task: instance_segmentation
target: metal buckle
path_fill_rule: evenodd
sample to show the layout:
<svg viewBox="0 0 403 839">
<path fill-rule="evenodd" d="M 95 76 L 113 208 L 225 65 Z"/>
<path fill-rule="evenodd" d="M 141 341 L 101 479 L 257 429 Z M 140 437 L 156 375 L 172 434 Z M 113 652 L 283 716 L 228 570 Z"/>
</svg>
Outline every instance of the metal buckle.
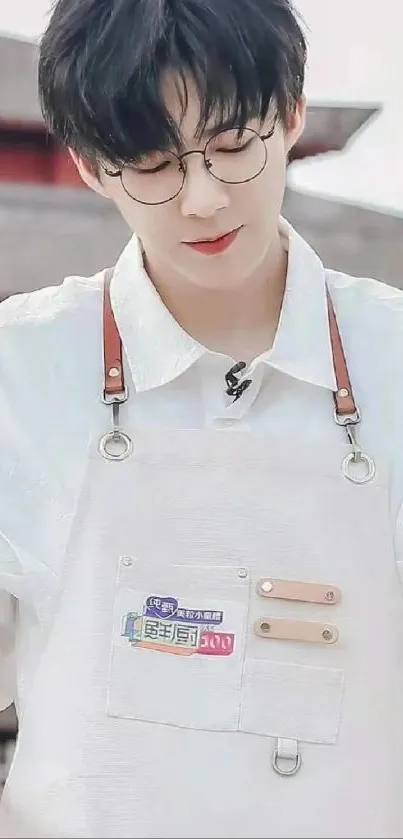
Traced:
<svg viewBox="0 0 403 839">
<path fill-rule="evenodd" d="M 105 459 L 113 461 L 121 461 L 130 456 L 133 448 L 133 443 L 130 437 L 125 433 L 119 429 L 115 429 L 105 434 L 101 439 L 99 443 L 99 450 L 101 454 Z"/>
<path fill-rule="evenodd" d="M 301 756 L 299 752 L 292 760 L 291 765 L 288 769 L 281 768 L 278 762 L 279 758 L 279 754 L 276 748 L 273 753 L 272 762 L 272 766 L 276 773 L 283 776 L 290 776 L 294 775 L 299 771 L 301 764 Z"/>
<path fill-rule="evenodd" d="M 356 410 L 353 414 L 338 414 L 336 407 L 333 413 L 335 422 L 340 426 L 344 427 L 347 425 L 358 425 L 361 421 L 361 416 L 360 412 L 358 408 Z"/>
<path fill-rule="evenodd" d="M 342 471 L 344 476 L 353 483 L 360 484 L 364 484 L 372 481 L 376 474 L 376 467 L 373 458 L 358 449 L 358 452 L 354 451 L 346 455 L 342 463 Z M 357 475 L 353 467 L 360 463 L 365 463 L 366 467 L 366 472 L 362 475 Z"/>
<path fill-rule="evenodd" d="M 101 397 L 101 401 L 108 406 L 112 406 L 113 424 L 113 428 L 102 437 L 99 443 L 99 450 L 101 455 L 106 459 L 112 461 L 122 461 L 129 457 L 133 449 L 133 441 L 120 427 L 120 406 L 128 400 L 128 389 L 126 386 L 124 390 L 116 394 L 108 394 L 104 392 Z"/>
<path fill-rule="evenodd" d="M 362 450 L 357 442 L 355 428 L 361 422 L 361 416 L 358 409 L 352 414 L 340 415 L 335 408 L 334 413 L 335 422 L 340 426 L 345 428 L 348 442 L 351 447 L 352 451 L 344 457 L 342 464 L 342 472 L 345 477 L 353 483 L 360 484 L 364 484 L 372 481 L 376 473 L 376 467 L 373 458 L 364 452 Z M 365 471 L 362 475 L 358 474 L 355 468 L 359 463 L 364 463 L 366 467 Z"/>
<path fill-rule="evenodd" d="M 274 749 L 272 757 L 272 767 L 276 773 L 282 776 L 293 776 L 299 771 L 302 761 L 301 755 L 298 749 L 298 742 L 294 740 L 281 738 L 277 738 L 277 747 Z M 289 764 L 287 768 L 282 767 L 279 762 L 280 760 Z"/>
<path fill-rule="evenodd" d="M 116 403 L 122 404 L 128 400 L 129 392 L 127 387 L 125 387 L 124 390 L 119 393 L 115 394 L 108 394 L 104 391 L 101 396 L 101 400 L 104 404 L 109 405 Z"/>
</svg>

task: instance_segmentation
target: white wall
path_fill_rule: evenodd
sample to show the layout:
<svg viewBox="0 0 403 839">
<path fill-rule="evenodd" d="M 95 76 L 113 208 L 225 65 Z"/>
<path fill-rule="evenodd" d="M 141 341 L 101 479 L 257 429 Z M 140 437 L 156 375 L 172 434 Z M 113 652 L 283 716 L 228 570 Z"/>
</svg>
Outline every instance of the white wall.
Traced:
<svg viewBox="0 0 403 839">
<path fill-rule="evenodd" d="M 12 2 L 6 2 L 6 0 L 1 0 L 0 5 L 0 34 L 5 34 L 12 35 L 23 38 L 34 38 L 42 32 L 46 24 L 47 15 L 51 6 L 50 0 L 12 0 Z"/>
<path fill-rule="evenodd" d="M 295 4 L 306 22 L 309 45 L 309 55 L 307 81 L 307 92 L 310 98 L 329 101 L 365 102 L 385 99 L 390 88 L 401 84 L 402 60 L 399 56 L 399 51 L 403 21 L 403 4 L 398 0 L 295 0 Z"/>
<path fill-rule="evenodd" d="M 401 35 L 403 28 L 403 4 L 398 0 L 320 0 L 297 0 L 297 5 L 310 28 L 309 38 L 311 46 L 306 90 L 310 100 L 381 102 L 383 109 L 381 114 L 353 139 L 344 152 L 295 163 L 289 170 L 289 187 L 305 193 L 339 200 L 403 217 L 403 56 L 401 48 Z"/>
<path fill-rule="evenodd" d="M 372 101 L 384 96 L 391 83 L 402 72 L 402 61 L 399 57 L 398 52 L 403 24 L 403 4 L 398 0 L 295 0 L 295 4 L 306 22 L 310 48 L 307 88 L 310 97 L 317 99 L 351 101 Z M 0 32 L 31 38 L 35 38 L 43 31 L 52 4 L 50 0 L 4 0 L 0 5 Z"/>
</svg>

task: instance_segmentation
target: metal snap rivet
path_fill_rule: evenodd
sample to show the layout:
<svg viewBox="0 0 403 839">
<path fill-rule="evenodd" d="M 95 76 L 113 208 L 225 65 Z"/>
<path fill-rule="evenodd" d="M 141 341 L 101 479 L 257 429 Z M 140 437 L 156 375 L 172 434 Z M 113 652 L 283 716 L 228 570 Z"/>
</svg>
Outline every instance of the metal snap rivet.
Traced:
<svg viewBox="0 0 403 839">
<path fill-rule="evenodd" d="M 326 629 L 322 631 L 322 636 L 325 641 L 329 641 L 332 640 L 333 636 L 332 630 Z"/>
<path fill-rule="evenodd" d="M 120 369 L 116 367 L 112 367 L 108 372 L 109 377 L 114 378 L 118 377 L 120 374 Z"/>
<path fill-rule="evenodd" d="M 238 576 L 241 578 L 245 578 L 248 576 L 248 572 L 247 569 L 243 568 L 240 568 L 238 572 Z"/>
<path fill-rule="evenodd" d="M 272 591 L 273 589 L 273 584 L 270 580 L 266 580 L 262 582 L 261 586 L 261 590 L 268 593 Z"/>
<path fill-rule="evenodd" d="M 335 600 L 335 592 L 331 590 L 327 590 L 325 594 L 325 599 L 330 602 L 331 602 Z"/>
<path fill-rule="evenodd" d="M 127 567 L 129 567 L 133 565 L 133 560 L 130 560 L 132 559 L 126 557 L 122 560 L 122 564 Z"/>
<path fill-rule="evenodd" d="M 349 396 L 349 392 L 348 389 L 344 388 L 340 388 L 338 392 L 338 396 L 345 398 Z"/>
<path fill-rule="evenodd" d="M 261 625 L 261 631 L 265 633 L 269 633 L 271 629 L 271 625 L 267 622 L 262 622 Z"/>
</svg>

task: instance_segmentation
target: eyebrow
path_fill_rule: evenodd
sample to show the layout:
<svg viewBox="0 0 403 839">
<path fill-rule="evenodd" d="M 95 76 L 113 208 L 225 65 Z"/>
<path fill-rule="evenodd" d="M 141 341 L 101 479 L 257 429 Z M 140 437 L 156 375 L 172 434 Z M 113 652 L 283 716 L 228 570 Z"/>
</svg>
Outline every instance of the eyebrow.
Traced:
<svg viewBox="0 0 403 839">
<path fill-rule="evenodd" d="M 206 142 L 214 136 L 222 131 L 233 129 L 242 129 L 248 126 L 235 123 L 233 119 L 229 119 L 208 128 L 205 128 L 201 139 L 205 138 Z M 145 154 L 153 152 L 151 151 L 168 152 L 174 151 L 173 150 L 172 146 L 165 145 L 167 146 L 161 146 L 153 150 L 148 150 Z M 184 143 L 182 137 L 181 146 L 178 152 L 187 152 L 188 146 Z M 193 138 L 193 144 L 197 142 L 197 138 Z"/>
<path fill-rule="evenodd" d="M 222 131 L 225 131 L 231 129 L 242 129 L 247 126 L 242 126 L 239 124 L 234 123 L 234 121 L 229 119 L 229 120 L 223 122 L 209 128 L 205 128 L 201 139 L 205 138 L 206 142 L 212 137 Z M 186 147 L 182 140 L 182 149 L 186 149 Z M 193 143 L 197 142 L 197 138 L 193 138 Z"/>
</svg>

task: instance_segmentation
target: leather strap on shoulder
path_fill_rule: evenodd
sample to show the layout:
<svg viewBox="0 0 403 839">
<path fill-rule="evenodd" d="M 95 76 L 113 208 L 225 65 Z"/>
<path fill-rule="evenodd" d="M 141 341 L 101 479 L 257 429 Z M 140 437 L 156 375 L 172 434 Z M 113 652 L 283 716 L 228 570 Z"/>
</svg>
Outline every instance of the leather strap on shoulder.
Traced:
<svg viewBox="0 0 403 839">
<path fill-rule="evenodd" d="M 353 394 L 343 346 L 335 313 L 333 304 L 328 290 L 327 293 L 329 325 L 334 367 L 337 385 L 337 389 L 334 393 L 335 410 L 338 416 L 355 415 L 357 410 Z"/>
<path fill-rule="evenodd" d="M 115 268 L 110 268 L 105 271 L 103 317 L 104 355 L 104 397 L 111 397 L 120 394 L 125 390 L 122 344 L 112 308 L 110 293 L 110 286 Z M 335 409 L 338 416 L 355 415 L 357 412 L 341 338 L 333 305 L 329 292 L 327 293 L 329 326 L 334 368 L 337 384 L 337 390 L 334 394 Z"/>
<path fill-rule="evenodd" d="M 114 272 L 114 268 L 108 268 L 105 272 L 104 282 L 103 311 L 103 330 L 104 352 L 104 397 L 111 397 L 122 393 L 125 389 L 122 344 L 120 336 L 112 309 L 110 293 L 110 287 Z"/>
</svg>

